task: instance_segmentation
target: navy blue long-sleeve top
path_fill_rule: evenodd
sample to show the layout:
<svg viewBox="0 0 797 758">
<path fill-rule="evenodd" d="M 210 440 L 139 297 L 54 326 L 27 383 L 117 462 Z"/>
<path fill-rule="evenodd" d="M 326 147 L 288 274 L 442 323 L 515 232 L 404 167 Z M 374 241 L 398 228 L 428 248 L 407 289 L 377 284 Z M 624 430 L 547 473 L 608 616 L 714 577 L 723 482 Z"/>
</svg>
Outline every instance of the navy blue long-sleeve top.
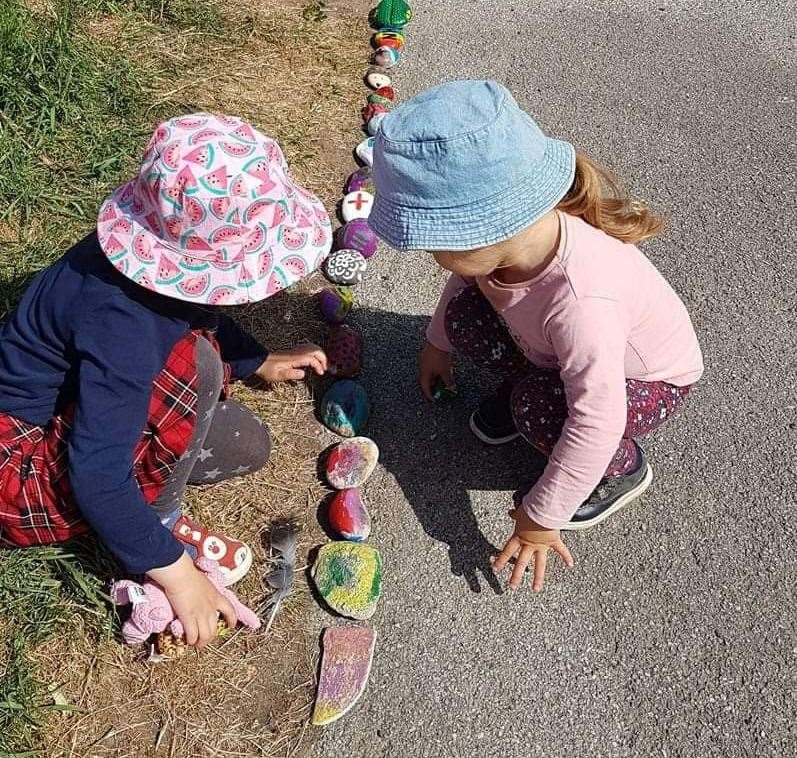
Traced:
<svg viewBox="0 0 797 758">
<path fill-rule="evenodd" d="M 84 518 L 130 573 L 140 573 L 171 564 L 180 557 L 183 548 L 145 501 L 134 476 L 133 454 L 147 421 L 152 384 L 176 343 L 191 329 L 215 330 L 223 360 L 231 365 L 233 379 L 251 376 L 267 357 L 267 350 L 216 308 L 202 307 L 152 293 L 121 275 L 100 251 L 95 234 L 88 236 L 32 281 L 17 308 L 0 329 L 0 411 L 41 427 L 70 405 L 75 404 L 74 426 L 68 443 L 69 475 L 75 500 Z"/>
</svg>

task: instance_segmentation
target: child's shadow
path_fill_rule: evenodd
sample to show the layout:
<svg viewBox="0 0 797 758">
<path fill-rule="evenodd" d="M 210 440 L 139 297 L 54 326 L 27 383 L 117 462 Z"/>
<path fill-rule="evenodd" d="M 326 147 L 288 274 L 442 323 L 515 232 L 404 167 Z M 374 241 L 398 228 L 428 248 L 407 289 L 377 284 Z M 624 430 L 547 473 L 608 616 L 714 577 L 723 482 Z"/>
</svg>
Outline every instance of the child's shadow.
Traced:
<svg viewBox="0 0 797 758">
<path fill-rule="evenodd" d="M 351 322 L 363 331 L 365 339 L 365 370 L 362 380 L 372 400 L 372 416 L 367 432 L 381 448 L 380 462 L 394 476 L 428 536 L 447 545 L 453 574 L 463 577 L 472 591 L 480 592 L 483 580 L 498 594 L 502 589 L 491 568 L 490 558 L 499 551 L 481 532 L 468 491 L 513 491 L 522 486 L 529 487 L 542 471 L 542 459 L 521 440 L 499 447 L 491 447 L 477 440 L 468 429 L 468 416 L 479 400 L 475 372 L 471 366 L 460 361 L 457 373 L 459 397 L 451 401 L 432 404 L 423 399 L 417 380 L 417 362 L 427 318 L 359 308 Z M 502 507 L 504 514 L 512 507 L 512 495 L 508 493 Z M 488 389 L 488 379 L 479 377 L 479 384 Z M 507 519 L 507 534 L 511 522 Z"/>
</svg>

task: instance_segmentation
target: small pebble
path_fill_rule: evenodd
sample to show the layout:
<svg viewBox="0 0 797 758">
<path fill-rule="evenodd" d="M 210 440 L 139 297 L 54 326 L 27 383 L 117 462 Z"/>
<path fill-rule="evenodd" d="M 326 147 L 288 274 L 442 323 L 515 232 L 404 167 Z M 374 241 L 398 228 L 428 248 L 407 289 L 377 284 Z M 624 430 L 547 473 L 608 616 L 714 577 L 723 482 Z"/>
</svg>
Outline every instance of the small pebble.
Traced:
<svg viewBox="0 0 797 758">
<path fill-rule="evenodd" d="M 371 89 L 376 90 L 380 88 L 391 84 L 391 78 L 383 71 L 381 69 L 372 67 L 367 72 L 365 76 L 365 82 Z"/>
<path fill-rule="evenodd" d="M 400 61 L 401 55 L 398 51 L 389 47 L 381 46 L 374 52 L 373 59 L 374 64 L 389 69 L 397 65 Z"/>
<path fill-rule="evenodd" d="M 323 265 L 323 272 L 330 283 L 346 286 L 354 285 L 361 282 L 368 265 L 364 256 L 357 250 L 341 249 L 329 254 Z"/>
<path fill-rule="evenodd" d="M 343 219 L 347 222 L 357 219 L 363 219 L 368 218 L 372 209 L 374 201 L 374 196 L 370 193 L 363 190 L 347 193 L 342 200 L 341 207 L 341 212 Z"/>
<path fill-rule="evenodd" d="M 378 237 L 371 227 L 366 219 L 355 219 L 342 226 L 338 233 L 338 238 L 340 243 L 340 247 L 359 251 L 366 259 L 372 257 L 376 251 L 378 244 Z"/>
<path fill-rule="evenodd" d="M 350 312 L 353 305 L 354 299 L 353 291 L 348 287 L 340 286 L 326 288 L 320 292 L 318 298 L 320 311 L 323 318 L 328 324 L 342 324 Z"/>
<path fill-rule="evenodd" d="M 344 441 L 335 446 L 330 452 L 326 462 L 325 472 L 329 483 L 333 488 L 340 490 L 362 487 L 374 471 L 379 457 L 379 450 L 377 444 L 367 437 L 356 437 Z"/>
<path fill-rule="evenodd" d="M 373 153 L 375 141 L 374 137 L 368 137 L 361 142 L 357 147 L 355 151 L 358 158 L 366 165 L 370 167 L 373 165 Z"/>
<path fill-rule="evenodd" d="M 367 130 L 370 135 L 376 135 L 382 122 L 387 114 L 385 113 L 378 113 L 367 120 L 366 125 Z"/>
<path fill-rule="evenodd" d="M 332 376 L 340 378 L 354 378 L 362 372 L 363 352 L 363 339 L 359 332 L 347 325 L 341 324 L 331 328 L 326 342 L 325 351 L 328 363 L 327 371 Z"/>
</svg>

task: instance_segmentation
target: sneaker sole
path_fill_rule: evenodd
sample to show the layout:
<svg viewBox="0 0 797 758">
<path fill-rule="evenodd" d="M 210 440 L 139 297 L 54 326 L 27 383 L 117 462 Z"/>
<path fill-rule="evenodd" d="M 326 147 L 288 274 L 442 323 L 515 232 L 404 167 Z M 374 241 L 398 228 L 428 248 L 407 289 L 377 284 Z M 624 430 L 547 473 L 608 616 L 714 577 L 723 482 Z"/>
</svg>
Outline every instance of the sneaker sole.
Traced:
<svg viewBox="0 0 797 758">
<path fill-rule="evenodd" d="M 247 545 L 247 550 L 242 564 L 234 569 L 224 572 L 227 580 L 227 586 L 234 584 L 244 578 L 252 566 L 253 558 L 252 550 Z"/>
<path fill-rule="evenodd" d="M 645 476 L 636 487 L 623 495 L 610 507 L 600 514 L 589 520 L 577 522 L 570 522 L 561 528 L 568 531 L 575 531 L 586 530 L 599 524 L 640 496 L 647 490 L 653 480 L 653 472 L 652 467 L 648 463 L 648 469 Z"/>
<path fill-rule="evenodd" d="M 479 429 L 474 420 L 475 412 L 471 414 L 469 421 L 469 426 L 472 433 L 481 441 L 486 444 L 494 446 L 502 445 L 512 441 L 521 436 L 517 431 L 510 435 L 498 438 L 492 438 L 487 436 Z"/>
</svg>

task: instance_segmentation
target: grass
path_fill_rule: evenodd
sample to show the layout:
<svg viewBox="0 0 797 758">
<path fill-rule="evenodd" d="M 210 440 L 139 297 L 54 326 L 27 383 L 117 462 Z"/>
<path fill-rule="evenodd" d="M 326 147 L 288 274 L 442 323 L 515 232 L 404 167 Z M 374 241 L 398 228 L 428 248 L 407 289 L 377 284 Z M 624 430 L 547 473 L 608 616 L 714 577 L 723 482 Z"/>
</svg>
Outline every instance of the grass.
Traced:
<svg viewBox="0 0 797 758">
<path fill-rule="evenodd" d="M 361 75 L 367 47 L 366 2 L 257 0 L 45 0 L 0 0 L 0 293 L 0 318 L 7 316 L 29 279 L 93 227 L 97 208 L 110 189 L 130 177 L 154 124 L 162 118 L 198 110 L 215 110 L 243 116 L 279 140 L 298 179 L 310 185 L 331 209 L 349 165 L 351 145 L 356 144 Z M 107 580 L 117 572 L 111 557 L 88 541 L 66 545 L 0 554 L 0 756 L 88 756 L 299 755 L 308 742 L 306 723 L 313 691 L 317 633 L 307 622 L 308 589 L 301 582 L 267 638 L 241 634 L 212 650 L 157 669 L 142 663 L 139 652 L 117 644 L 118 620 L 105 595 Z M 268 524 L 275 518 L 294 517 L 304 526 L 302 549 L 319 539 L 312 526 L 321 491 L 316 475 L 316 456 L 323 445 L 312 417 L 312 391 L 301 384 L 263 393 L 240 387 L 235 395 L 267 419 L 276 443 L 273 462 L 255 476 L 190 493 L 187 506 L 197 518 L 242 537 L 255 549 L 255 569 L 239 588 L 244 600 L 259 608 L 269 593 L 262 580 Z M 241 313 L 244 324 L 274 347 L 321 336 L 321 326 L 306 295 L 312 284 Z"/>
</svg>

